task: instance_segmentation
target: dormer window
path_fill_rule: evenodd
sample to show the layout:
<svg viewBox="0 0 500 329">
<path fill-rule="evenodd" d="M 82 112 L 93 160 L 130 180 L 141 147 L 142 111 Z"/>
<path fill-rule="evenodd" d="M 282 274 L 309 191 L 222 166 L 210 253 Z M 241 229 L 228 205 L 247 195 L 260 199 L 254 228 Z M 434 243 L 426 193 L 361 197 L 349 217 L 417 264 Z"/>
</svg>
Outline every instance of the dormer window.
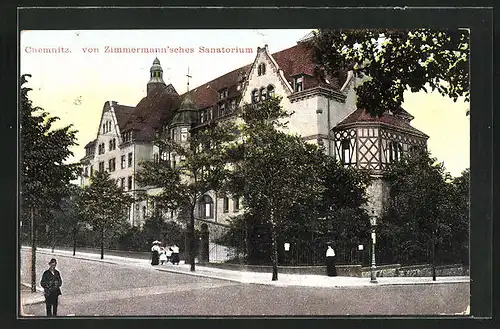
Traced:
<svg viewBox="0 0 500 329">
<path fill-rule="evenodd" d="M 257 89 L 254 89 L 252 92 L 252 102 L 253 104 L 258 102 L 259 98 L 259 93 Z"/>
<path fill-rule="evenodd" d="M 224 99 L 228 97 L 228 90 L 227 88 L 219 92 L 219 99 Z"/>
<path fill-rule="evenodd" d="M 266 71 L 266 67 L 264 63 L 262 63 L 258 65 L 258 76 L 265 75 Z"/>
<path fill-rule="evenodd" d="M 303 78 L 302 76 L 300 77 L 295 78 L 294 85 L 294 90 L 295 92 L 299 92 L 303 90 Z"/>
</svg>

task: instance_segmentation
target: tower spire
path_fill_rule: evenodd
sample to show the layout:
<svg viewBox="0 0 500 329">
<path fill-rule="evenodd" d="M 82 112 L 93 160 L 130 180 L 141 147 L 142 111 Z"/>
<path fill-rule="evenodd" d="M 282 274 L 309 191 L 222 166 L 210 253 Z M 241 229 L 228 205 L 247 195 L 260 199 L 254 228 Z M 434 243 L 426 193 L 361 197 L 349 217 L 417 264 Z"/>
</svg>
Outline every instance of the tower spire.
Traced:
<svg viewBox="0 0 500 329">
<path fill-rule="evenodd" d="M 189 73 L 189 68 L 188 66 L 188 71 L 186 77 L 187 75 L 187 92 L 189 92 L 189 79 L 192 77 Z"/>
</svg>

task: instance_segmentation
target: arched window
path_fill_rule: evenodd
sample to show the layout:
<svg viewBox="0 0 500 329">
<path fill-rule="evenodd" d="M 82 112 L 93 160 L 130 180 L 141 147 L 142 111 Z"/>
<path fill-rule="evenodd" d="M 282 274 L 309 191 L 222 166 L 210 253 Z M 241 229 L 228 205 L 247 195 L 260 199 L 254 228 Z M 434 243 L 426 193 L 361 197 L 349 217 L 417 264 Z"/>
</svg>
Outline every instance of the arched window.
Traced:
<svg viewBox="0 0 500 329">
<path fill-rule="evenodd" d="M 270 98 L 274 97 L 275 90 L 274 86 L 270 85 L 267 88 L 267 92 L 268 98 Z"/>
<path fill-rule="evenodd" d="M 258 66 L 258 76 L 265 75 L 266 71 L 266 68 L 264 63 L 260 63 Z"/>
<path fill-rule="evenodd" d="M 258 102 L 259 98 L 259 93 L 257 89 L 254 89 L 252 92 L 252 104 L 254 104 Z"/>
<path fill-rule="evenodd" d="M 260 91 L 260 99 L 262 100 L 266 100 L 267 96 L 267 92 L 266 88 L 261 88 Z"/>
<path fill-rule="evenodd" d="M 200 198 L 198 205 L 198 214 L 199 218 L 213 218 L 213 202 L 212 198 L 208 195 L 204 195 L 204 196 Z"/>
</svg>

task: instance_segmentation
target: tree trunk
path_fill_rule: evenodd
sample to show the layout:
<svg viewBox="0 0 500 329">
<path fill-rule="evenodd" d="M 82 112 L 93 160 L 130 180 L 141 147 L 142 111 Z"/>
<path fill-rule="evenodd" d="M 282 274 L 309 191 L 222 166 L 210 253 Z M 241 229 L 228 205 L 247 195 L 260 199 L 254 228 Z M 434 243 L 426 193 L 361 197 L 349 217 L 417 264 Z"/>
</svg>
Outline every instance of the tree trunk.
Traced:
<svg viewBox="0 0 500 329">
<path fill-rule="evenodd" d="M 53 216 L 52 225 L 52 246 L 51 250 L 53 254 L 54 252 L 56 241 L 56 225 L 55 216 Z"/>
<path fill-rule="evenodd" d="M 189 237 L 189 247 L 190 267 L 190 271 L 194 272 L 195 270 L 195 240 L 195 233 L 194 224 L 195 220 L 194 215 L 194 207 L 191 212 L 190 218 Z"/>
<path fill-rule="evenodd" d="M 271 230 L 272 250 L 272 260 L 273 268 L 272 277 L 272 281 L 277 281 L 278 279 L 278 251 L 277 238 L 276 225 L 274 224 L 274 220 L 272 212 L 271 213 Z"/>
<path fill-rule="evenodd" d="M 104 227 L 102 227 L 101 230 L 101 258 L 102 260 L 104 257 Z"/>
<path fill-rule="evenodd" d="M 36 292 L 36 228 L 34 214 L 34 209 L 32 208 L 30 209 L 31 221 L 31 290 L 32 292 Z"/>
<path fill-rule="evenodd" d="M 76 252 L 76 248 L 77 232 L 77 226 L 75 225 L 73 229 L 73 256 L 75 256 Z"/>
<path fill-rule="evenodd" d="M 436 272 L 435 255 L 435 242 L 433 238 L 432 245 L 432 276 L 432 280 L 435 281 L 436 281 Z"/>
</svg>

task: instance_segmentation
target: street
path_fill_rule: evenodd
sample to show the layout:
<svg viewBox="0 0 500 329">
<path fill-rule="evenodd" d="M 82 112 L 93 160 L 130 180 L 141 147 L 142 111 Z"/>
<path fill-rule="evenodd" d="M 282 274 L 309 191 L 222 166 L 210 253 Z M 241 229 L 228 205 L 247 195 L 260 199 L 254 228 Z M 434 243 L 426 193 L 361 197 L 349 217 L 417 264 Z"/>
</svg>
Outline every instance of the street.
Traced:
<svg viewBox="0 0 500 329">
<path fill-rule="evenodd" d="M 252 315 L 256 316 L 271 315 L 307 315 L 311 316 L 330 315 L 428 315 L 453 314 L 463 312 L 468 305 L 469 283 L 454 283 L 435 285 L 405 285 L 350 287 L 337 288 L 261 285 L 228 281 L 160 271 L 147 267 L 142 267 L 126 263 L 119 265 L 89 260 L 75 259 L 71 257 L 37 252 L 37 285 L 50 259 L 54 256 L 58 261 L 57 269 L 61 272 L 63 283 L 58 312 L 58 316 L 146 316 L 150 315 L 163 316 L 211 316 Z M 30 274 L 27 267 L 29 252 L 23 250 L 21 254 L 22 282 L 30 283 Z M 26 305 L 23 311 L 36 316 L 45 316 L 45 304 Z"/>
</svg>

